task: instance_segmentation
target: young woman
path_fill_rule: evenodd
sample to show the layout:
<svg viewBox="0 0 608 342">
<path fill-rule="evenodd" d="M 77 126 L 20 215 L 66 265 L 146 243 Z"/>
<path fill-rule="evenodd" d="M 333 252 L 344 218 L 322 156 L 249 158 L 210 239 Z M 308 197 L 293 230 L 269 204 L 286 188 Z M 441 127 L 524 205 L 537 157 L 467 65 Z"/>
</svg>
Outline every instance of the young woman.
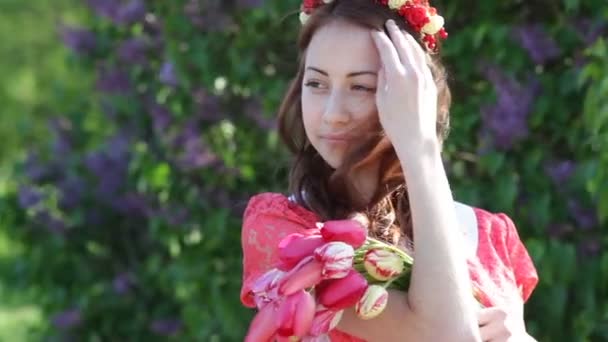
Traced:
<svg viewBox="0 0 608 342">
<path fill-rule="evenodd" d="M 454 202 L 441 158 L 442 145 L 448 131 L 450 96 L 445 73 L 438 56 L 439 38 L 446 38 L 442 18 L 424 0 L 305 0 L 301 17 L 304 23 L 299 39 L 299 68 L 279 110 L 279 125 L 282 139 L 295 155 L 289 179 L 289 196 L 276 193 L 263 193 L 252 197 L 244 214 L 242 237 L 244 271 L 241 298 L 245 306 L 254 307 L 250 293 L 252 281 L 276 264 L 276 247 L 283 236 L 315 227 L 315 222 L 346 218 L 356 213 L 363 214 L 369 219 L 368 234 L 416 253 L 408 292 L 389 290 L 388 308 L 378 318 L 363 321 L 357 318 L 352 310 L 345 312 L 338 326 L 329 336 L 332 341 L 535 341 L 526 332 L 523 316 L 523 305 L 538 282 L 534 266 L 510 218 Z M 472 287 L 479 289 L 478 297 L 486 308 L 479 310 L 472 296 Z"/>
</svg>

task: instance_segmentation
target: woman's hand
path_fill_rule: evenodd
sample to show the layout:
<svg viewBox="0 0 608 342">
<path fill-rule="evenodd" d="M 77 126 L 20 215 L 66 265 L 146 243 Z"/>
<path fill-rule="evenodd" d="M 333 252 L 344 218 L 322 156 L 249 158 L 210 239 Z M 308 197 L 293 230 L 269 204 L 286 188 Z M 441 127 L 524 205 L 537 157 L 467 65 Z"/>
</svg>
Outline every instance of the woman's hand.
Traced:
<svg viewBox="0 0 608 342">
<path fill-rule="evenodd" d="M 430 70 L 426 62 L 426 54 L 412 36 L 405 31 L 401 31 L 393 20 L 388 20 L 386 25 L 390 38 L 382 31 L 373 31 L 372 36 L 379 53 L 382 65 L 379 72 L 376 96 L 376 103 L 379 115 L 379 120 L 395 149 L 405 152 L 413 149 L 415 154 L 419 153 L 418 147 L 425 148 L 429 143 L 439 145 L 436 133 L 437 107 L 437 89 Z"/>
<path fill-rule="evenodd" d="M 478 314 L 478 321 L 480 328 L 480 334 L 483 342 L 534 342 L 537 341 L 526 333 L 523 317 L 519 317 L 513 314 L 509 315 L 508 311 L 500 307 L 481 308 Z"/>
</svg>

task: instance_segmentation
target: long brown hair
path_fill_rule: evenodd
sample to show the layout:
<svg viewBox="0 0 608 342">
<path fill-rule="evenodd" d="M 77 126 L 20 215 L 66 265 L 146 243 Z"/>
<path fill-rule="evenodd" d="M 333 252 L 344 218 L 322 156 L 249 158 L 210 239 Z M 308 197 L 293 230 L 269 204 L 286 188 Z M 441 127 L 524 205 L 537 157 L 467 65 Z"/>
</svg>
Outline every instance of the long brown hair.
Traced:
<svg viewBox="0 0 608 342">
<path fill-rule="evenodd" d="M 299 53 L 297 74 L 291 83 L 280 107 L 278 115 L 279 134 L 291 152 L 295 154 L 289 177 L 289 192 L 295 195 L 297 201 L 319 215 L 323 220 L 340 219 L 357 214 L 364 214 L 369 222 L 369 235 L 406 248 L 412 248 L 413 236 L 409 202 L 404 176 L 399 161 L 391 143 L 379 127 L 377 132 L 372 132 L 363 144 L 347 156 L 339 167 L 335 170 L 327 164 L 306 138 L 302 117 L 301 96 L 305 62 L 305 52 L 315 32 L 333 20 L 342 19 L 365 28 L 383 30 L 385 21 L 392 19 L 403 29 L 417 37 L 404 20 L 386 6 L 378 4 L 371 0 L 335 0 L 331 3 L 317 8 L 300 31 L 298 42 Z M 437 136 L 440 143 L 446 138 L 449 130 L 449 109 L 451 98 L 447 82 L 445 70 L 437 54 L 429 54 L 428 63 L 438 90 L 437 107 Z M 358 195 L 350 178 L 356 171 L 371 165 L 379 165 L 379 175 L 375 192 L 370 200 Z"/>
</svg>

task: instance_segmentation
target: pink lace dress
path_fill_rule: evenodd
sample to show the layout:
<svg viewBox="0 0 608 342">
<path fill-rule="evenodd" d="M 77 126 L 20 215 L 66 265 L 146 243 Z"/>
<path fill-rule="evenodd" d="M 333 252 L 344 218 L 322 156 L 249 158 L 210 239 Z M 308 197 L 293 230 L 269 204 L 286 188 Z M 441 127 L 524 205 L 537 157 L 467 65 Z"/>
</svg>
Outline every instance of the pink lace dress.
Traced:
<svg viewBox="0 0 608 342">
<path fill-rule="evenodd" d="M 527 301 L 538 281 L 537 273 L 529 254 L 520 239 L 512 220 L 503 213 L 494 214 L 478 208 L 473 208 L 477 224 L 477 234 L 476 253 L 471 253 L 467 261 L 472 282 L 480 291 L 480 299 L 486 307 L 499 305 L 513 310 L 515 315 L 521 315 L 522 302 Z M 295 232 L 301 232 L 315 226 L 315 222 L 320 220 L 316 214 L 291 201 L 284 194 L 274 193 L 262 193 L 252 197 L 244 213 L 242 232 L 243 264 L 243 282 L 240 297 L 243 304 L 248 307 L 256 308 L 249 292 L 251 285 L 254 280 L 272 267 L 278 261 L 276 248 L 282 237 Z M 334 329 L 330 334 L 331 342 L 355 342 L 363 340 Z"/>
</svg>

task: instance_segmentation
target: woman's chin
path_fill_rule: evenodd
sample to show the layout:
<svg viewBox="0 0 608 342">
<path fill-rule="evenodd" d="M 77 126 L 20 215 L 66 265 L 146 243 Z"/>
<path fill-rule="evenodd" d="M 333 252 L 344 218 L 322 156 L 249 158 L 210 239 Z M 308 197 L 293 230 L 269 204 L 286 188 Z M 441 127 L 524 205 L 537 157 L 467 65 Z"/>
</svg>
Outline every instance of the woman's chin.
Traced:
<svg viewBox="0 0 608 342">
<path fill-rule="evenodd" d="M 333 157 L 325 157 L 323 158 L 328 165 L 335 170 L 336 169 L 342 164 L 342 162 L 341 158 Z"/>
</svg>

